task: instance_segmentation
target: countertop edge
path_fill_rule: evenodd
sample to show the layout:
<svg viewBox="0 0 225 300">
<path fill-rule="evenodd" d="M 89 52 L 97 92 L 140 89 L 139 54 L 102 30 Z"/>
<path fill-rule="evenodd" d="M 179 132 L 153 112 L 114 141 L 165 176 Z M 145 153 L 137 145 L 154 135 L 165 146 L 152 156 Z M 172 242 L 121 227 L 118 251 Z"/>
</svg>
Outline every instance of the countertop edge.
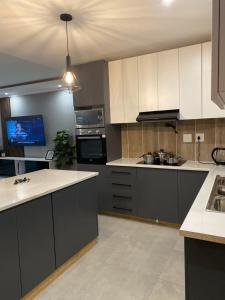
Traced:
<svg viewBox="0 0 225 300">
<path fill-rule="evenodd" d="M 186 161 L 183 165 L 179 166 L 156 165 L 151 165 L 139 164 L 138 162 L 142 161 L 140 160 L 142 159 L 137 159 L 133 158 L 135 159 L 120 159 L 109 162 L 105 165 L 115 167 L 123 167 L 140 168 L 159 169 L 176 170 L 191 171 L 208 172 L 214 168 L 216 167 L 216 165 L 211 163 L 205 163 L 203 164 L 192 161 Z M 135 162 L 128 162 L 129 160 L 133 161 Z"/>
<path fill-rule="evenodd" d="M 207 234 L 199 233 L 190 231 L 186 231 L 181 229 L 179 231 L 181 237 L 188 238 L 201 240 L 211 242 L 222 244 L 225 244 L 225 237 L 223 237 Z"/>
</svg>

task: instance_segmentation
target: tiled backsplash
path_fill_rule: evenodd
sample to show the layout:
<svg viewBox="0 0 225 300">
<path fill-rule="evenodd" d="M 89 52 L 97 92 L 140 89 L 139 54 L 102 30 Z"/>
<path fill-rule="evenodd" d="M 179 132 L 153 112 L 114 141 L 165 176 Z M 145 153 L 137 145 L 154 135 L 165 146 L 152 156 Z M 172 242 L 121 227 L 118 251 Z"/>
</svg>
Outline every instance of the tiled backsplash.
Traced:
<svg viewBox="0 0 225 300">
<path fill-rule="evenodd" d="M 178 121 L 178 131 L 177 135 L 172 128 L 166 127 L 164 122 L 158 123 L 139 123 L 122 125 L 122 150 L 124 158 L 130 157 L 131 158 L 140 156 L 145 153 L 161 149 L 161 148 L 167 151 L 175 153 L 181 156 L 185 159 L 192 160 L 197 160 L 198 146 L 195 142 L 195 133 L 204 133 L 204 142 L 200 144 L 200 160 L 205 161 L 210 161 L 212 149 L 217 146 L 225 147 L 225 119 L 208 119 L 204 120 L 200 120 Z M 183 133 L 192 134 L 192 143 L 183 143 Z"/>
</svg>

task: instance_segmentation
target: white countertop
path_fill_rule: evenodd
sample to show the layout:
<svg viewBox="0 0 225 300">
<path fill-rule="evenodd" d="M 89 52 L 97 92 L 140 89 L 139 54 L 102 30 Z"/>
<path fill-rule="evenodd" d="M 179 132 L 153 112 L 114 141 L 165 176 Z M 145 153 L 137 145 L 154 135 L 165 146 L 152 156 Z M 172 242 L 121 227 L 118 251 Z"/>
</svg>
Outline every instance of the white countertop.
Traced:
<svg viewBox="0 0 225 300">
<path fill-rule="evenodd" d="M 215 180 L 217 175 L 225 176 L 225 166 L 215 166 L 209 173 L 190 210 L 180 229 L 180 234 L 185 237 L 189 237 L 213 242 L 225 244 L 225 213 L 220 212 L 208 211 L 207 212 L 206 208 Z"/>
<path fill-rule="evenodd" d="M 42 170 L 22 175 L 0 180 L 0 211 L 2 211 L 29 201 L 43 196 L 56 191 L 89 179 L 98 175 L 98 173 L 94 172 L 73 171 L 55 170 L 44 169 Z M 30 178 L 30 183 L 23 183 L 16 185 L 13 184 L 16 179 L 25 177 Z"/>
<path fill-rule="evenodd" d="M 0 157 L 0 160 L 7 160 L 22 161 L 40 161 L 49 162 L 49 160 L 47 160 L 44 158 L 40 158 L 24 157 L 10 157 L 4 156 L 6 157 Z"/>
<path fill-rule="evenodd" d="M 115 160 L 106 164 L 109 166 L 116 166 L 131 167 L 146 168 L 165 169 L 191 170 L 196 171 L 209 171 L 215 168 L 215 164 L 205 163 L 201 163 L 193 161 L 187 161 L 181 166 L 175 166 L 155 165 L 139 164 L 137 163 L 143 161 L 143 159 L 141 158 L 120 158 L 122 159 Z"/>
<path fill-rule="evenodd" d="M 150 168 L 173 169 L 183 170 L 200 171 L 208 171 L 209 173 L 190 210 L 180 229 L 180 234 L 185 237 L 188 237 L 203 240 L 219 243 L 225 244 L 225 213 L 208 211 L 207 212 L 206 208 L 215 180 L 217 175 L 225 176 L 225 166 L 217 166 L 214 164 L 202 164 L 197 162 L 189 161 L 178 167 L 163 166 L 141 165 L 136 163 L 142 160 L 136 158 L 132 159 L 121 159 L 113 161 L 106 165 L 113 166 L 133 167 Z"/>
</svg>

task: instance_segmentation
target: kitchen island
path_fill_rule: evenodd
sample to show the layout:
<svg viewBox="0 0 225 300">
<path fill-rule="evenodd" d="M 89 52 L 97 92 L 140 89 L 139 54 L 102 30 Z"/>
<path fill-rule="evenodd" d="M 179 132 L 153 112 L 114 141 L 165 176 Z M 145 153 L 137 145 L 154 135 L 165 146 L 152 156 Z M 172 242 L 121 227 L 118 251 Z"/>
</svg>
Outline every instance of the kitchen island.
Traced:
<svg viewBox="0 0 225 300">
<path fill-rule="evenodd" d="M 14 184 L 16 177 L 7 178 L 0 181 L 0 288 L 0 299 L 9 300 L 16 300 L 20 299 L 39 285 L 45 280 L 49 282 L 60 273 L 59 270 L 65 270 L 64 266 L 83 250 L 94 244 L 98 234 L 96 191 L 95 184 L 98 173 L 90 172 L 67 171 L 57 170 L 42 170 L 24 175 L 30 180 L 24 183 Z"/>
</svg>

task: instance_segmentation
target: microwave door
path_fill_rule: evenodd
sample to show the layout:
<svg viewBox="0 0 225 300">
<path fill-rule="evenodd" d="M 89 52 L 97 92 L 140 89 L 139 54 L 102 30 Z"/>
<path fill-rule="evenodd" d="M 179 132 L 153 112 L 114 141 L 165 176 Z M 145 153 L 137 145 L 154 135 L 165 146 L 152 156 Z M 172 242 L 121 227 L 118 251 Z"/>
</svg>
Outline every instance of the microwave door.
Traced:
<svg viewBox="0 0 225 300">
<path fill-rule="evenodd" d="M 102 109 L 92 109 L 90 110 L 81 110 L 75 111 L 76 117 L 76 128 L 95 128 L 104 127 L 104 110 Z"/>
</svg>

